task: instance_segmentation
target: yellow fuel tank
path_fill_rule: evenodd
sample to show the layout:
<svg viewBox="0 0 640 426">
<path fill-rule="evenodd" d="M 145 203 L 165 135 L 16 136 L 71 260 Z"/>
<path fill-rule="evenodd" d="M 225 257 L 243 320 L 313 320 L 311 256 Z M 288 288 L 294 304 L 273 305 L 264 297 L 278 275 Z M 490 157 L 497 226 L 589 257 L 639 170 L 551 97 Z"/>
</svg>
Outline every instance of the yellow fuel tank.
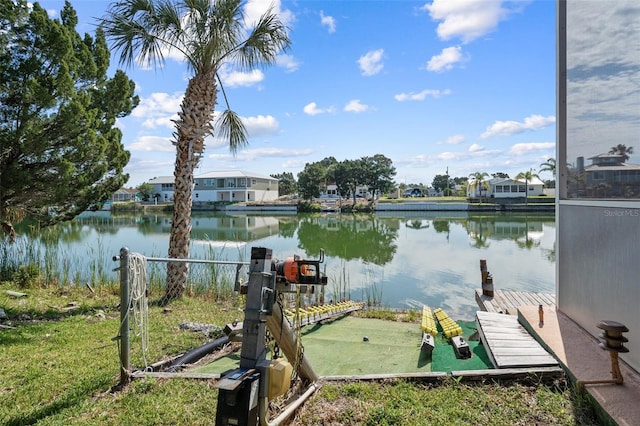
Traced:
<svg viewBox="0 0 640 426">
<path fill-rule="evenodd" d="M 289 389 L 291 381 L 292 369 L 291 364 L 283 358 L 279 358 L 271 361 L 268 371 L 269 382 L 268 393 L 268 399 L 270 400 L 285 393 Z"/>
</svg>

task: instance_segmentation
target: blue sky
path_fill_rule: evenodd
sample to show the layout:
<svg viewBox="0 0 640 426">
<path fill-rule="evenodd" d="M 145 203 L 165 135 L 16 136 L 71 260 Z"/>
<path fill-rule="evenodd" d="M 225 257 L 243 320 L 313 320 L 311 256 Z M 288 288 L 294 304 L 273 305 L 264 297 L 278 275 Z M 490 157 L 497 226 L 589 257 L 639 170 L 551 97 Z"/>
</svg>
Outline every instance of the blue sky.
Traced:
<svg viewBox="0 0 640 426">
<path fill-rule="evenodd" d="M 448 171 L 451 176 L 466 176 L 475 172 L 504 172 L 513 177 L 519 172 L 539 169 L 542 162 L 555 155 L 555 2 L 550 0 L 526 1 L 466 0 L 407 1 L 402 0 L 320 1 L 273 1 L 275 8 L 290 29 L 291 47 L 272 67 L 244 74 L 228 67 L 220 73 L 232 108 L 242 117 L 249 132 L 249 146 L 232 156 L 226 144 L 209 139 L 197 174 L 223 170 L 242 170 L 266 175 L 285 172 L 299 173 L 307 164 L 333 155 L 338 161 L 382 154 L 391 159 L 397 170 L 396 182 L 410 184 L 431 184 L 434 176 Z M 180 59 L 169 56 L 162 69 L 124 68 L 135 82 L 141 102 L 132 115 L 119 121 L 125 147 L 132 155 L 125 171 L 131 175 L 127 186 L 136 186 L 156 176 L 172 176 L 175 154 L 171 141 L 173 128 L 171 118 L 176 116 L 190 74 Z M 82 0 L 71 2 L 79 16 L 78 32 L 93 32 L 98 17 L 102 17 L 111 2 Z M 257 16 L 273 2 L 258 0 L 247 3 L 246 16 Z M 39 3 L 54 17 L 58 17 L 64 0 L 46 0 Z M 116 52 L 112 52 L 112 72 L 119 66 Z M 543 172 L 540 178 L 551 179 L 550 173 Z"/>
</svg>

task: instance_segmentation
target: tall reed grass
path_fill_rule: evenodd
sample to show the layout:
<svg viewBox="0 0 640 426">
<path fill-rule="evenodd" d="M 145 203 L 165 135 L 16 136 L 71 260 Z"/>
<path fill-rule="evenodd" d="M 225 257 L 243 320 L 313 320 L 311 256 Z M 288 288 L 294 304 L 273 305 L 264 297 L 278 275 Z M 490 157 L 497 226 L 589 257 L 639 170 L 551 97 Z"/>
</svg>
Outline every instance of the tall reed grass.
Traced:
<svg viewBox="0 0 640 426">
<path fill-rule="evenodd" d="M 65 239 L 64 228 L 55 225 L 45 228 L 32 228 L 18 237 L 12 244 L 6 239 L 0 239 L 0 281 L 13 281 L 20 270 L 21 283 L 29 282 L 31 286 L 53 287 L 75 285 L 89 285 L 97 291 L 103 287 L 112 288 L 119 286 L 120 278 L 116 271 L 117 265 L 107 251 L 100 235 L 97 236 L 97 244 L 86 247 L 86 258 L 81 261 L 58 241 Z M 189 293 L 205 295 L 214 300 L 228 300 L 234 298 L 234 288 L 236 276 L 236 264 L 191 264 L 187 286 Z M 201 260 L 211 260 L 235 262 L 243 262 L 243 252 L 239 248 L 237 253 L 224 246 L 219 248 L 210 243 Z M 147 277 L 150 289 L 163 292 L 166 284 L 166 263 L 148 262 Z M 30 272 L 26 274 L 27 267 L 38 271 L 37 278 Z M 149 257 L 164 257 L 164 254 L 155 254 Z M 247 273 L 246 267 L 241 273 Z M 72 232 L 82 232 L 76 229 Z"/>
</svg>

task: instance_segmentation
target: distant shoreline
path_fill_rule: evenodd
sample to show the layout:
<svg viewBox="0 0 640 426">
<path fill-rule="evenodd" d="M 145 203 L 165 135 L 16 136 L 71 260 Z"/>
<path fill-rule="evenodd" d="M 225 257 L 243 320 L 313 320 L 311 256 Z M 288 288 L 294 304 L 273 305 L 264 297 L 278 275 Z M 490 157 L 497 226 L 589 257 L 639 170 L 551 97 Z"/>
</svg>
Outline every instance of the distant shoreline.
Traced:
<svg viewBox="0 0 640 426">
<path fill-rule="evenodd" d="M 542 202 L 538 200 L 525 204 L 523 200 L 503 200 L 499 203 L 472 203 L 456 200 L 449 201 L 405 200 L 400 201 L 396 200 L 384 202 L 377 202 L 366 212 L 401 211 L 456 211 L 479 212 L 555 212 L 555 200 L 551 198 Z M 215 211 L 232 212 L 247 212 L 278 213 L 282 212 L 293 213 L 299 213 L 299 204 L 292 202 L 267 202 L 263 203 L 222 204 L 206 203 L 193 203 L 192 212 L 211 212 Z M 158 212 L 158 211 L 169 212 L 173 210 L 173 203 L 153 204 L 127 203 L 114 203 L 111 210 L 120 212 L 129 211 Z M 340 207 L 333 204 L 327 205 L 319 201 L 319 209 L 313 211 L 340 213 Z"/>
</svg>

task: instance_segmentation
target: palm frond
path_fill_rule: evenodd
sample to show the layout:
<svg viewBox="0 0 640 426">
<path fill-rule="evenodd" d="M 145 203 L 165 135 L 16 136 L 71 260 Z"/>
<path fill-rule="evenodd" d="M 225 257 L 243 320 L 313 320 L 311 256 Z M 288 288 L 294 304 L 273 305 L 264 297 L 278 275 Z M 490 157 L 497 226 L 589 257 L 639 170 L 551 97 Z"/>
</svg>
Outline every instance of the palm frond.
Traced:
<svg viewBox="0 0 640 426">
<path fill-rule="evenodd" d="M 201 19 L 198 23 L 194 23 L 194 37 L 190 40 L 192 49 L 197 54 L 198 60 L 198 66 L 209 69 L 213 68 L 217 69 L 239 43 L 243 36 L 242 20 L 244 19 L 240 0 L 217 0 L 207 12 L 206 19 Z M 208 0 L 190 0 L 194 5 L 194 9 L 198 11 L 193 17 L 205 13 L 205 8 L 210 7 L 212 3 Z"/>
<path fill-rule="evenodd" d="M 288 29 L 282 23 L 277 15 L 273 13 L 273 9 L 269 8 L 261 17 L 245 41 L 237 50 L 235 57 L 240 67 L 246 69 L 250 69 L 259 66 L 269 65 L 274 63 L 278 53 L 288 50 L 291 42 L 288 36 Z"/>
<path fill-rule="evenodd" d="M 229 142 L 230 151 L 235 155 L 238 150 L 248 145 L 247 131 L 239 116 L 234 112 L 228 109 L 227 109 L 222 112 L 217 121 L 215 128 L 215 136 L 223 139 Z"/>
<path fill-rule="evenodd" d="M 105 16 L 100 20 L 100 25 L 112 42 L 112 48 L 120 53 L 119 63 L 130 67 L 134 62 L 138 62 L 147 67 L 154 67 L 162 65 L 165 59 L 164 54 L 170 49 L 176 49 L 187 55 L 180 41 L 180 34 L 184 33 L 181 26 L 180 11 L 169 1 L 137 0 L 121 0 L 112 4 Z"/>
</svg>

